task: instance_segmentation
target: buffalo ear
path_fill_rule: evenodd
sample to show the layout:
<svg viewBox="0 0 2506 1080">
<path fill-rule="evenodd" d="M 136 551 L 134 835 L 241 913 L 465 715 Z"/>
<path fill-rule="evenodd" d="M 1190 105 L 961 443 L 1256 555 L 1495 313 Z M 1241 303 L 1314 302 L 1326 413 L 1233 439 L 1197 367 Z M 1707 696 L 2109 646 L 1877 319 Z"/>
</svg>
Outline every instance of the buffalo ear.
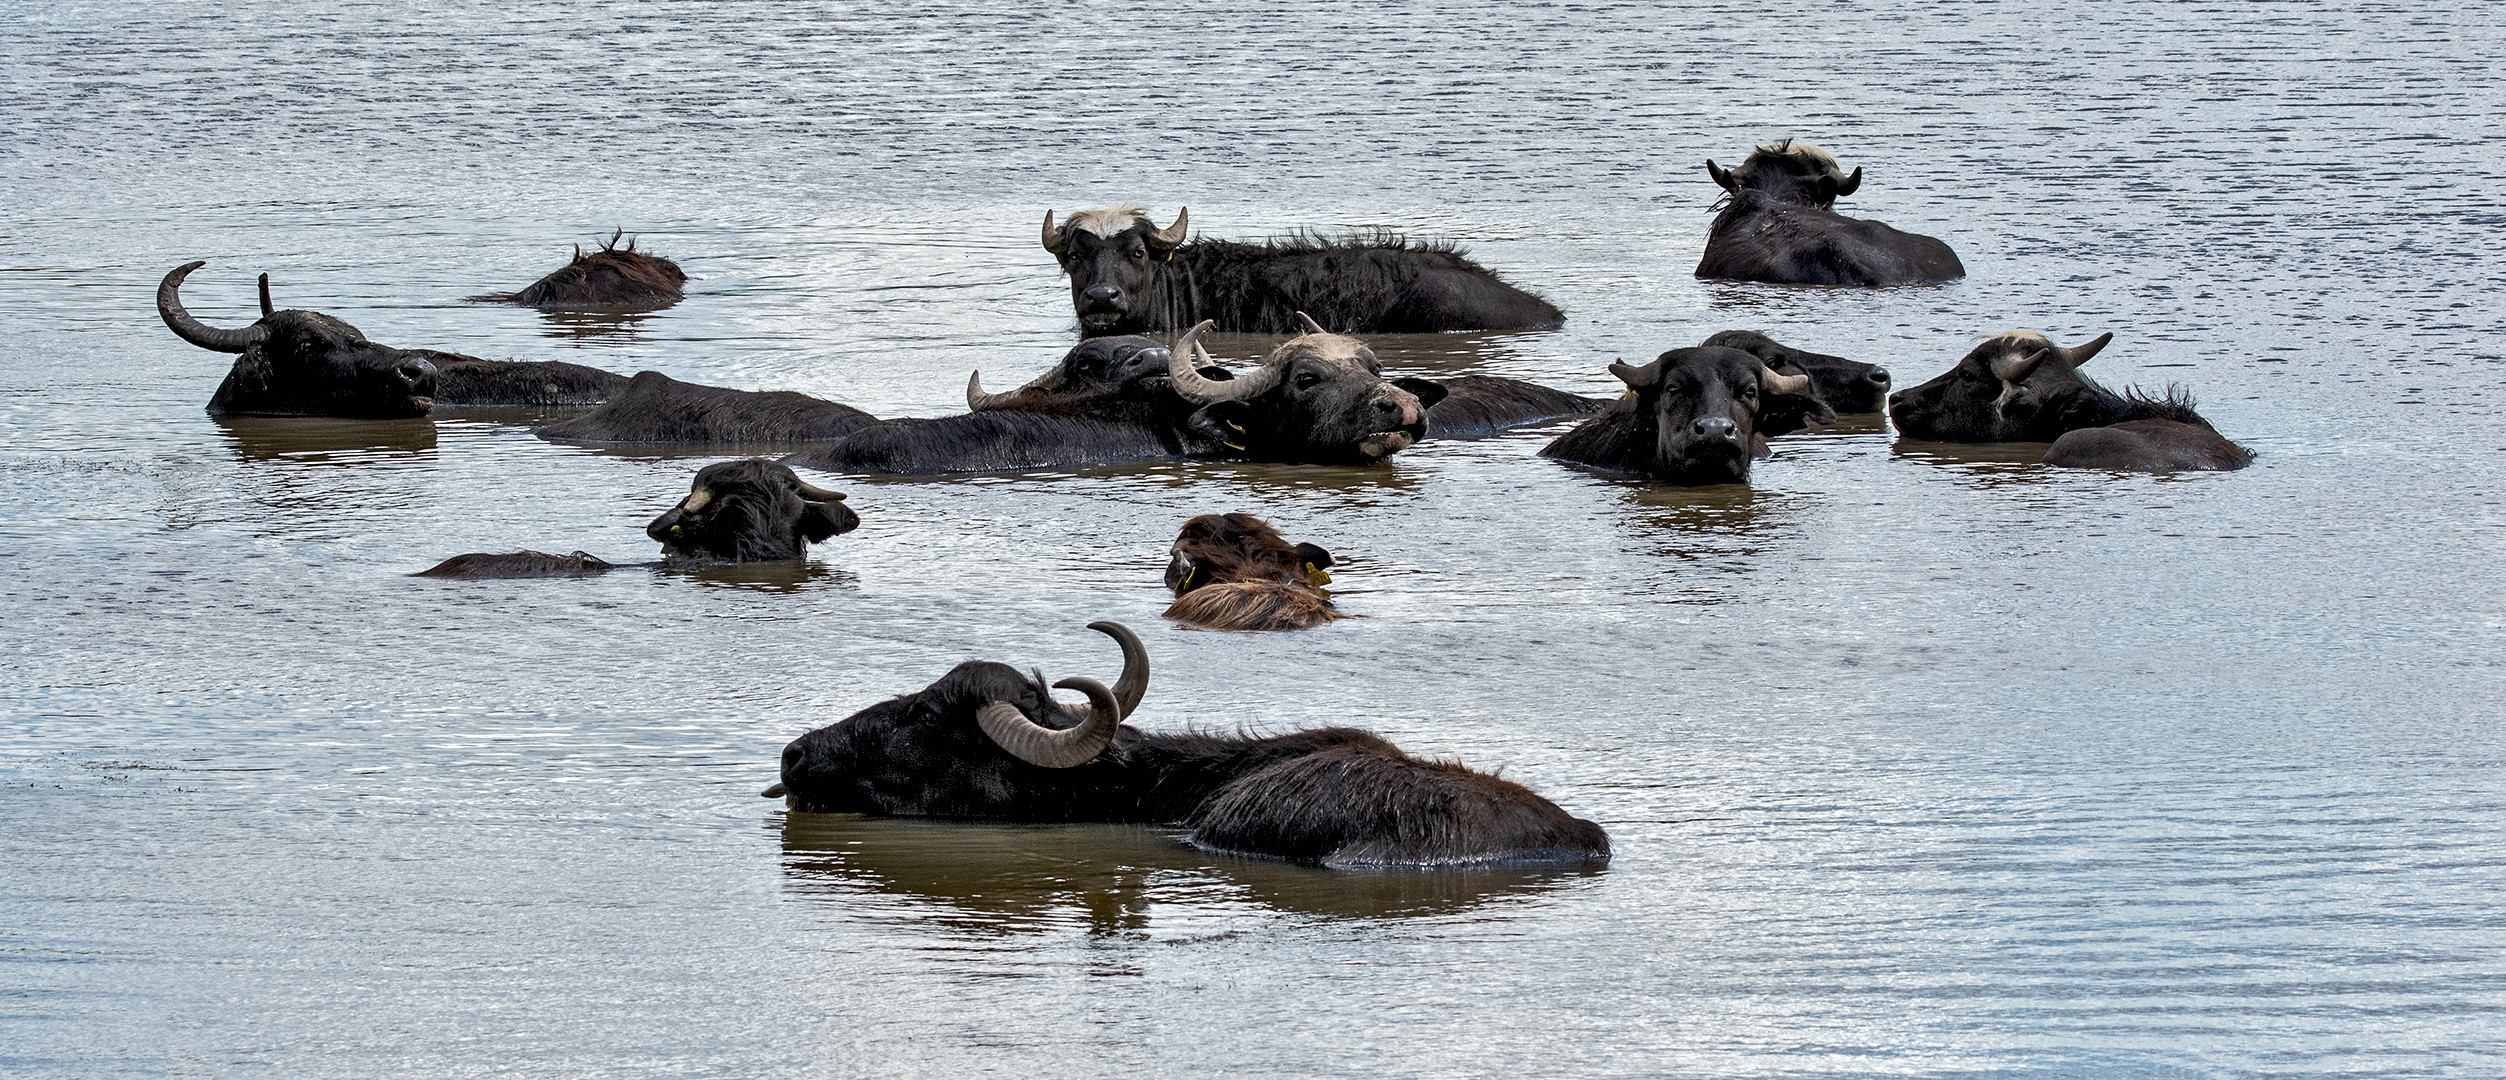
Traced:
<svg viewBox="0 0 2506 1080">
<path fill-rule="evenodd" d="M 1823 174 L 1810 182 L 1812 201 L 1820 203 L 1831 203 L 1838 196 L 1839 184 L 1835 177 L 1828 174 Z"/>
<path fill-rule="evenodd" d="M 858 515 L 842 502 L 805 502 L 800 521 L 801 532 L 812 542 L 823 542 L 837 535 L 851 531 L 858 527 L 860 522 Z"/>
<path fill-rule="evenodd" d="M 1406 377 L 1392 380 L 1392 384 L 1416 396 L 1424 407 L 1430 407 L 1449 396 L 1449 390 L 1441 383 L 1423 378 Z"/>
<path fill-rule="evenodd" d="M 1740 191 L 1740 185 L 1730 172 L 1716 165 L 1712 160 L 1708 159 L 1705 164 L 1711 178 L 1721 187 L 1727 191 L 1736 194 Z"/>
<path fill-rule="evenodd" d="M 1328 551 L 1310 543 L 1299 543 L 1294 546 L 1301 560 L 1319 569 L 1328 569 L 1334 565 L 1334 559 Z"/>
</svg>

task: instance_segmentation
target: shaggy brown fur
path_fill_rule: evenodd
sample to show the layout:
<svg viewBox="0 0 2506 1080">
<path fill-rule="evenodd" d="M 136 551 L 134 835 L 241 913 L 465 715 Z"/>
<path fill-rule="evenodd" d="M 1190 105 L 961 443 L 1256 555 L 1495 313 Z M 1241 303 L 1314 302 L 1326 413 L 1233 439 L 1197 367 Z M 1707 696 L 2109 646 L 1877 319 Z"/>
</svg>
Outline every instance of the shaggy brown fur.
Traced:
<svg viewBox="0 0 2506 1080">
<path fill-rule="evenodd" d="M 650 310 L 669 306 L 681 301 L 687 276 L 672 260 L 638 252 L 632 239 L 620 247 L 621 229 L 588 254 L 577 244 L 572 262 L 520 291 L 467 297 L 472 302 L 503 303 L 536 308 Z"/>
<path fill-rule="evenodd" d="M 1347 616 L 1337 611 L 1324 589 L 1333 560 L 1328 552 L 1312 544 L 1290 544 L 1265 521 L 1250 514 L 1200 515 L 1186 522 L 1172 548 L 1165 582 L 1177 597 L 1163 615 L 1195 628 L 1225 630 L 1288 630 L 1309 628 Z"/>
</svg>

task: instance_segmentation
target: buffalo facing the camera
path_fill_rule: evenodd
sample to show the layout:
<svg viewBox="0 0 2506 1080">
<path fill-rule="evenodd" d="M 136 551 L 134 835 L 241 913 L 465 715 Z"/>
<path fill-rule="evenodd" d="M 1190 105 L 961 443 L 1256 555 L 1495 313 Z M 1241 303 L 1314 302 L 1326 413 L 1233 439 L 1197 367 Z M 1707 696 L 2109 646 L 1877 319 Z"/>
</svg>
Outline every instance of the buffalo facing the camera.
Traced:
<svg viewBox="0 0 2506 1080">
<path fill-rule="evenodd" d="M 2251 452 L 2224 438 L 2179 393 L 2152 399 L 2132 389 L 2118 395 L 2079 371 L 2113 339 L 2109 332 L 2079 346 L 2062 347 L 2036 331 L 2018 330 L 1995 335 L 1975 347 L 1948 372 L 1890 397 L 1890 418 L 1902 435 L 1943 442 L 2050 442 L 2043 462 L 2059 466 L 2144 471 L 2230 470 L 2251 462 Z"/>
<path fill-rule="evenodd" d="M 1966 272 L 1947 244 L 1927 236 L 1903 232 L 1876 221 L 1846 217 L 1833 211 L 1833 200 L 1855 193 L 1862 181 L 1861 168 L 1847 176 L 1832 154 L 1811 144 L 1788 141 L 1757 148 L 1738 168 L 1726 170 L 1707 160 L 1708 175 L 1727 193 L 1728 202 L 1713 222 L 1695 277 L 1787 284 L 1874 286 L 1960 278 Z"/>
<path fill-rule="evenodd" d="M 1051 685 L 1083 693 L 1089 703 L 1081 709 L 1055 702 L 1043 679 L 997 662 L 967 661 L 921 691 L 888 700 L 794 740 L 782 752 L 780 781 L 764 791 L 796 811 L 1041 822 L 1100 821 L 1182 825 L 1190 830 L 1189 842 L 1204 849 L 1334 867 L 1443 866 L 1601 862 L 1609 857 L 1608 837 L 1598 825 L 1572 816 L 1525 787 L 1454 764 L 1412 758 L 1376 735 L 1348 728 L 1320 728 L 1272 737 L 1145 732 L 1124 723 L 1148 690 L 1150 664 L 1139 638 L 1116 622 L 1089 624 L 1121 644 L 1123 673 L 1111 689 L 1094 679 L 1072 678 Z"/>
<path fill-rule="evenodd" d="M 622 229 L 589 254 L 577 244 L 571 262 L 519 291 L 466 297 L 471 302 L 498 303 L 552 310 L 648 311 L 668 307 L 683 299 L 687 275 L 671 260 L 637 251 L 633 239 L 619 246 Z"/>
<path fill-rule="evenodd" d="M 1311 543 L 1289 544 L 1268 522 L 1247 513 L 1204 514 L 1187 520 L 1172 546 L 1164 580 L 1176 599 L 1162 614 L 1192 628 L 1218 630 L 1303 630 L 1342 618 L 1324 587 L 1331 579 L 1327 571 L 1335 563 L 1329 552 Z"/>
<path fill-rule="evenodd" d="M 1286 334 L 1298 332 L 1300 311 L 1344 332 L 1367 333 L 1554 328 L 1564 321 L 1558 308 L 1501 280 L 1451 246 L 1414 243 L 1392 237 L 1302 238 L 1256 244 L 1187 238 L 1188 210 L 1161 229 L 1142 207 L 1128 205 L 1078 212 L 1059 226 L 1047 211 L 1041 241 L 1066 272 L 1083 336 L 1173 332 L 1208 320 L 1223 332 Z"/>
<path fill-rule="evenodd" d="M 1806 422 L 1832 423 L 1833 413 L 1812 394 L 1808 376 L 1776 374 L 1751 353 L 1719 347 L 1672 349 L 1641 368 L 1613 363 L 1609 368 L 1631 391 L 1604 414 L 1587 421 L 1546 446 L 1541 455 L 1677 484 L 1703 485 L 1747 482 L 1751 459 L 1768 454 L 1766 439 L 1788 433 Z"/>
</svg>

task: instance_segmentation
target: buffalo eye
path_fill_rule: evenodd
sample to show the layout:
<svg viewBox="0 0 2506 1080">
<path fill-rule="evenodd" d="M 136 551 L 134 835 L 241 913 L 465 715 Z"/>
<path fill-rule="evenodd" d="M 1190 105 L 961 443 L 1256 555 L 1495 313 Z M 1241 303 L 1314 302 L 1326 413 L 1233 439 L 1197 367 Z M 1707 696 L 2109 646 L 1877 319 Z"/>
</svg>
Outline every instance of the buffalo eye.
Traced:
<svg viewBox="0 0 2506 1080">
<path fill-rule="evenodd" d="M 1317 374 L 1309 371 L 1300 373 L 1295 377 L 1294 384 L 1298 390 L 1309 390 L 1320 383 L 1323 379 Z"/>
</svg>

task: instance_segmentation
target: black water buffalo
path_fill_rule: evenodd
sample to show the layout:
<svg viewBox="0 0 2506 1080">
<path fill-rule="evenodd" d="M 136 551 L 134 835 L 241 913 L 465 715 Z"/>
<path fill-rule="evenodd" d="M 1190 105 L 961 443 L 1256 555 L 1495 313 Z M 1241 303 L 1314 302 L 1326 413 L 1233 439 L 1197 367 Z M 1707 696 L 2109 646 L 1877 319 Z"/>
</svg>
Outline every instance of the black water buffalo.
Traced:
<svg viewBox="0 0 2506 1080">
<path fill-rule="evenodd" d="M 1541 455 L 1678 484 L 1702 485 L 1746 482 L 1752 458 L 1767 454 L 1765 439 L 1795 431 L 1802 422 L 1831 423 L 1834 414 L 1811 393 L 1808 376 L 1776 374 L 1750 353 L 1719 347 L 1671 349 L 1641 368 L 1612 363 L 1610 370 L 1632 390 L 1607 412 L 1588 421 L 1550 443 Z"/>
<path fill-rule="evenodd" d="M 166 325 L 187 342 L 217 351 L 241 354 L 207 409 L 217 415 L 317 416 L 374 419 L 426 416 L 437 406 L 596 404 L 627 382 L 624 376 L 573 363 L 496 361 L 431 349 L 399 349 L 370 342 L 357 328 L 326 314 L 273 308 L 267 274 L 259 276 L 260 321 L 240 330 L 208 327 L 187 313 L 178 291 L 190 272 L 205 263 L 196 261 L 174 269 L 160 284 L 157 307 Z"/>
<path fill-rule="evenodd" d="M 857 528 L 861 519 L 844 502 L 845 495 L 801 481 L 789 468 L 765 459 L 755 458 L 711 464 L 698 472 L 686 497 L 647 526 L 646 534 L 663 545 L 664 565 L 787 561 L 805 557 L 808 543 L 822 542 Z M 474 579 L 585 576 L 607 572 L 619 566 L 581 551 L 565 555 L 526 550 L 508 553 L 473 553 L 456 556 L 413 576 Z"/>
<path fill-rule="evenodd" d="M 2043 461 L 2058 466 L 2120 469 L 2134 471 L 2224 470 L 2247 465 L 2252 453 L 2219 435 L 2180 393 L 2152 399 L 2133 389 L 2119 395 L 2084 376 L 2079 369 L 2112 341 L 2110 332 L 2079 346 L 2061 347 L 2036 331 L 2018 330 L 1989 337 L 1941 376 L 1890 396 L 1890 416 L 1901 435 L 1946 442 L 2051 442 Z"/>
<path fill-rule="evenodd" d="M 595 444 L 630 443 L 772 446 L 836 440 L 878 422 L 876 417 L 862 410 L 791 391 L 746 391 L 679 382 L 656 371 L 639 372 L 599 407 L 581 415 L 536 428 L 534 434 L 552 441 Z"/>
<path fill-rule="evenodd" d="M 1056 703 L 1042 679 L 994 662 L 964 662 L 921 691 L 891 699 L 795 739 L 783 751 L 780 781 L 764 791 L 796 811 L 1046 822 L 1097 821 L 1175 824 L 1190 828 L 1189 842 L 1204 849 L 1336 867 L 1429 866 L 1599 862 L 1609 857 L 1608 837 L 1597 824 L 1573 817 L 1527 788 L 1453 764 L 1412 758 L 1378 736 L 1348 728 L 1312 729 L 1269 738 L 1193 733 L 1147 733 L 1123 723 L 1148 689 L 1148 657 L 1137 637 L 1117 623 L 1089 624 L 1117 640 L 1124 654 L 1123 673 L 1111 689 L 1092 679 L 1072 678 L 1052 685 L 1086 695 L 1085 710 Z"/>
<path fill-rule="evenodd" d="M 1328 569 L 1335 563 L 1329 552 L 1311 543 L 1289 544 L 1269 523 L 1248 513 L 1204 514 L 1187 520 L 1173 544 L 1164 578 L 1175 599 L 1162 615 L 1194 628 L 1220 630 L 1305 630 L 1343 617 L 1323 587 L 1331 581 Z"/>
<path fill-rule="evenodd" d="M 1862 180 L 1859 167 L 1847 176 L 1830 153 L 1811 144 L 1789 141 L 1758 147 L 1738 169 L 1724 170 L 1708 159 L 1706 166 L 1711 178 L 1727 192 L 1728 202 L 1714 221 L 1695 277 L 1789 284 L 1872 286 L 1960 278 L 1966 272 L 1947 244 L 1930 237 L 1902 232 L 1879 222 L 1845 217 L 1832 210 L 1833 199 L 1853 194 Z"/>
<path fill-rule="evenodd" d="M 673 261 L 637 251 L 633 239 L 619 246 L 622 229 L 589 254 L 576 244 L 571 262 L 521 290 L 510 293 L 493 293 L 464 298 L 471 302 L 498 303 L 545 309 L 648 311 L 667 307 L 681 301 L 687 276 Z"/>
<path fill-rule="evenodd" d="M 1210 320 L 1223 332 L 1296 334 L 1298 312 L 1308 313 L 1347 333 L 1423 332 L 1484 329 L 1554 328 L 1564 321 L 1558 308 L 1497 278 L 1450 246 L 1413 243 L 1387 236 L 1329 240 L 1307 237 L 1253 244 L 1203 239 L 1186 242 L 1188 210 L 1161 230 L 1139 206 L 1077 212 L 1058 227 L 1050 210 L 1043 222 L 1042 243 L 1066 271 L 1083 336 L 1169 332 Z"/>
<path fill-rule="evenodd" d="M 1733 348 L 1753 354 L 1779 375 L 1808 375 L 1815 395 L 1837 413 L 1869 413 L 1881 411 L 1891 386 L 1890 375 L 1884 368 L 1835 356 L 1813 353 L 1780 344 L 1759 331 L 1727 330 L 1709 336 L 1701 345 Z"/>
<path fill-rule="evenodd" d="M 1256 369 L 1224 379 L 1205 374 L 1187 361 L 1211 324 L 1204 321 L 1167 352 L 1168 368 L 1163 378 L 1135 377 L 1116 393 L 1088 393 L 1059 398 L 1049 413 L 1008 406 L 937 419 L 896 419 L 865 427 L 840 441 L 787 458 L 789 464 L 837 472 L 914 474 L 1025 469 L 1179 457 L 1333 464 L 1364 464 L 1383 459 L 1415 443 L 1428 429 L 1427 408 L 1443 395 L 1442 387 L 1424 380 L 1385 381 L 1372 351 L 1356 338 L 1310 330 L 1279 345 Z"/>
<path fill-rule="evenodd" d="M 1013 392 L 985 393 L 978 372 L 968 382 L 968 403 L 970 411 L 1011 410 L 1151 423 L 1170 409 L 1169 351 L 1149 337 L 1128 335 L 1085 339 L 1050 370 Z M 1608 403 L 1509 378 L 1473 375 L 1431 379 L 1397 379 L 1392 381 L 1428 402 L 1429 438 L 1476 438 L 1531 423 L 1598 412 Z M 1196 349 L 1194 369 L 1206 379 L 1227 380 L 1233 374 Z M 1309 318 L 1300 328 L 1316 327 Z"/>
</svg>

